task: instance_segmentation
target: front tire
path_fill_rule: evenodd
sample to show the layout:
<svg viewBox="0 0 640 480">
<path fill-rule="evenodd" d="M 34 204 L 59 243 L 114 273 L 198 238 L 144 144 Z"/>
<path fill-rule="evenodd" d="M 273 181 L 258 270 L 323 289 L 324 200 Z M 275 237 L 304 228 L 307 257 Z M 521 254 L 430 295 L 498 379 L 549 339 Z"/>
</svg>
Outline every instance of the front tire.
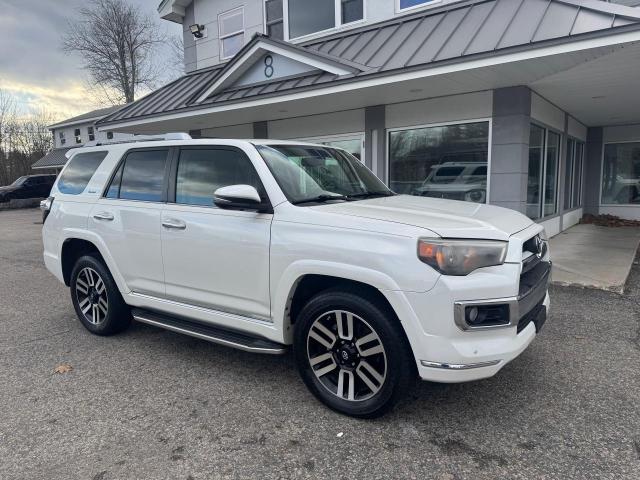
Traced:
<svg viewBox="0 0 640 480">
<path fill-rule="evenodd" d="M 94 334 L 105 336 L 121 332 L 131 324 L 131 316 L 130 309 L 125 303 L 110 273 L 102 261 L 91 255 L 87 255 L 78 259 L 72 271 L 70 286 L 72 300 L 77 316 L 85 328 Z"/>
<path fill-rule="evenodd" d="M 376 299 L 367 298 L 352 292 L 331 290 L 318 294 L 307 303 L 296 320 L 294 336 L 294 351 L 300 375 L 307 386 L 316 397 L 331 409 L 350 416 L 362 418 L 374 418 L 385 414 L 405 394 L 415 375 L 415 362 L 410 347 L 400 324 L 386 306 Z"/>
</svg>

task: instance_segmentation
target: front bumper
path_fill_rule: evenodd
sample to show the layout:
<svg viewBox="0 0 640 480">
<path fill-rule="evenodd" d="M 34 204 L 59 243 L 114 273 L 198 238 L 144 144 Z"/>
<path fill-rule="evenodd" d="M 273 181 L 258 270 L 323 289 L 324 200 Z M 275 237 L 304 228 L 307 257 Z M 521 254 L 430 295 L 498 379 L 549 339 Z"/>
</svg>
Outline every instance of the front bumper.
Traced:
<svg viewBox="0 0 640 480">
<path fill-rule="evenodd" d="M 515 263 L 506 263 L 499 266 L 481 269 L 465 277 L 440 277 L 433 289 L 427 292 L 387 292 L 387 297 L 396 311 L 405 329 L 414 354 L 418 371 L 422 379 L 446 383 L 464 382 L 490 377 L 523 352 L 533 340 L 549 313 L 550 302 L 547 290 L 549 281 L 548 271 L 535 282 L 525 286 L 525 280 L 531 278 L 522 274 L 522 265 Z M 508 324 L 485 328 L 463 328 L 456 320 L 456 306 L 484 302 L 511 302 L 513 306 Z"/>
</svg>

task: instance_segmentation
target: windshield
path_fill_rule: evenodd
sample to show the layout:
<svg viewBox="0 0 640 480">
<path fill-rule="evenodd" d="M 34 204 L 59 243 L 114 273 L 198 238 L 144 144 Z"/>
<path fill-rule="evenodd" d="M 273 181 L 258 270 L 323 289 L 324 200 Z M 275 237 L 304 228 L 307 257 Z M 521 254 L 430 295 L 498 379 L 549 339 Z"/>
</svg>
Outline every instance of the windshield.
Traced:
<svg viewBox="0 0 640 480">
<path fill-rule="evenodd" d="M 21 177 L 20 177 L 16 180 L 13 182 L 12 186 L 20 186 L 26 181 L 27 177 L 28 176 L 23 176 Z"/>
<path fill-rule="evenodd" d="M 385 185 L 356 158 L 344 151 L 328 147 L 318 147 L 302 145 L 258 145 L 257 148 L 273 174 L 276 180 L 291 203 L 319 202 L 341 200 L 359 200 L 379 196 L 394 195 Z"/>
</svg>

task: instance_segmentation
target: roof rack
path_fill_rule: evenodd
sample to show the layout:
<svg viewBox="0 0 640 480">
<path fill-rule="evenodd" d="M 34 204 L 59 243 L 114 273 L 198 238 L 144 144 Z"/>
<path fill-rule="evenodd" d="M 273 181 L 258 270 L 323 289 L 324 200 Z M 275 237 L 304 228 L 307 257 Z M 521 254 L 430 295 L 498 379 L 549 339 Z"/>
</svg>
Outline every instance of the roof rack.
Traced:
<svg viewBox="0 0 640 480">
<path fill-rule="evenodd" d="M 84 143 L 83 147 L 101 146 L 106 145 L 141 142 L 156 141 L 185 140 L 190 140 L 193 138 L 188 133 L 180 132 L 168 132 L 168 133 L 156 135 L 137 135 L 133 138 L 125 140 L 108 142 L 101 142 L 95 141 Z"/>
</svg>

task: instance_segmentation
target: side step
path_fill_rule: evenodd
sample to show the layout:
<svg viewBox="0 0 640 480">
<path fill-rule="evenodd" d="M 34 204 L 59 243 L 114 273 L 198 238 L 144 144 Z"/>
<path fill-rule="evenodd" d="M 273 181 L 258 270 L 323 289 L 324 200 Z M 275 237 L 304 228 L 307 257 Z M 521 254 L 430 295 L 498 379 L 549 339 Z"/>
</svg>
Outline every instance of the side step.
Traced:
<svg viewBox="0 0 640 480">
<path fill-rule="evenodd" d="M 287 346 L 259 337 L 236 331 L 170 316 L 141 309 L 132 309 L 132 317 L 137 321 L 218 344 L 238 349 L 249 352 L 276 355 L 283 354 L 287 351 Z"/>
</svg>

